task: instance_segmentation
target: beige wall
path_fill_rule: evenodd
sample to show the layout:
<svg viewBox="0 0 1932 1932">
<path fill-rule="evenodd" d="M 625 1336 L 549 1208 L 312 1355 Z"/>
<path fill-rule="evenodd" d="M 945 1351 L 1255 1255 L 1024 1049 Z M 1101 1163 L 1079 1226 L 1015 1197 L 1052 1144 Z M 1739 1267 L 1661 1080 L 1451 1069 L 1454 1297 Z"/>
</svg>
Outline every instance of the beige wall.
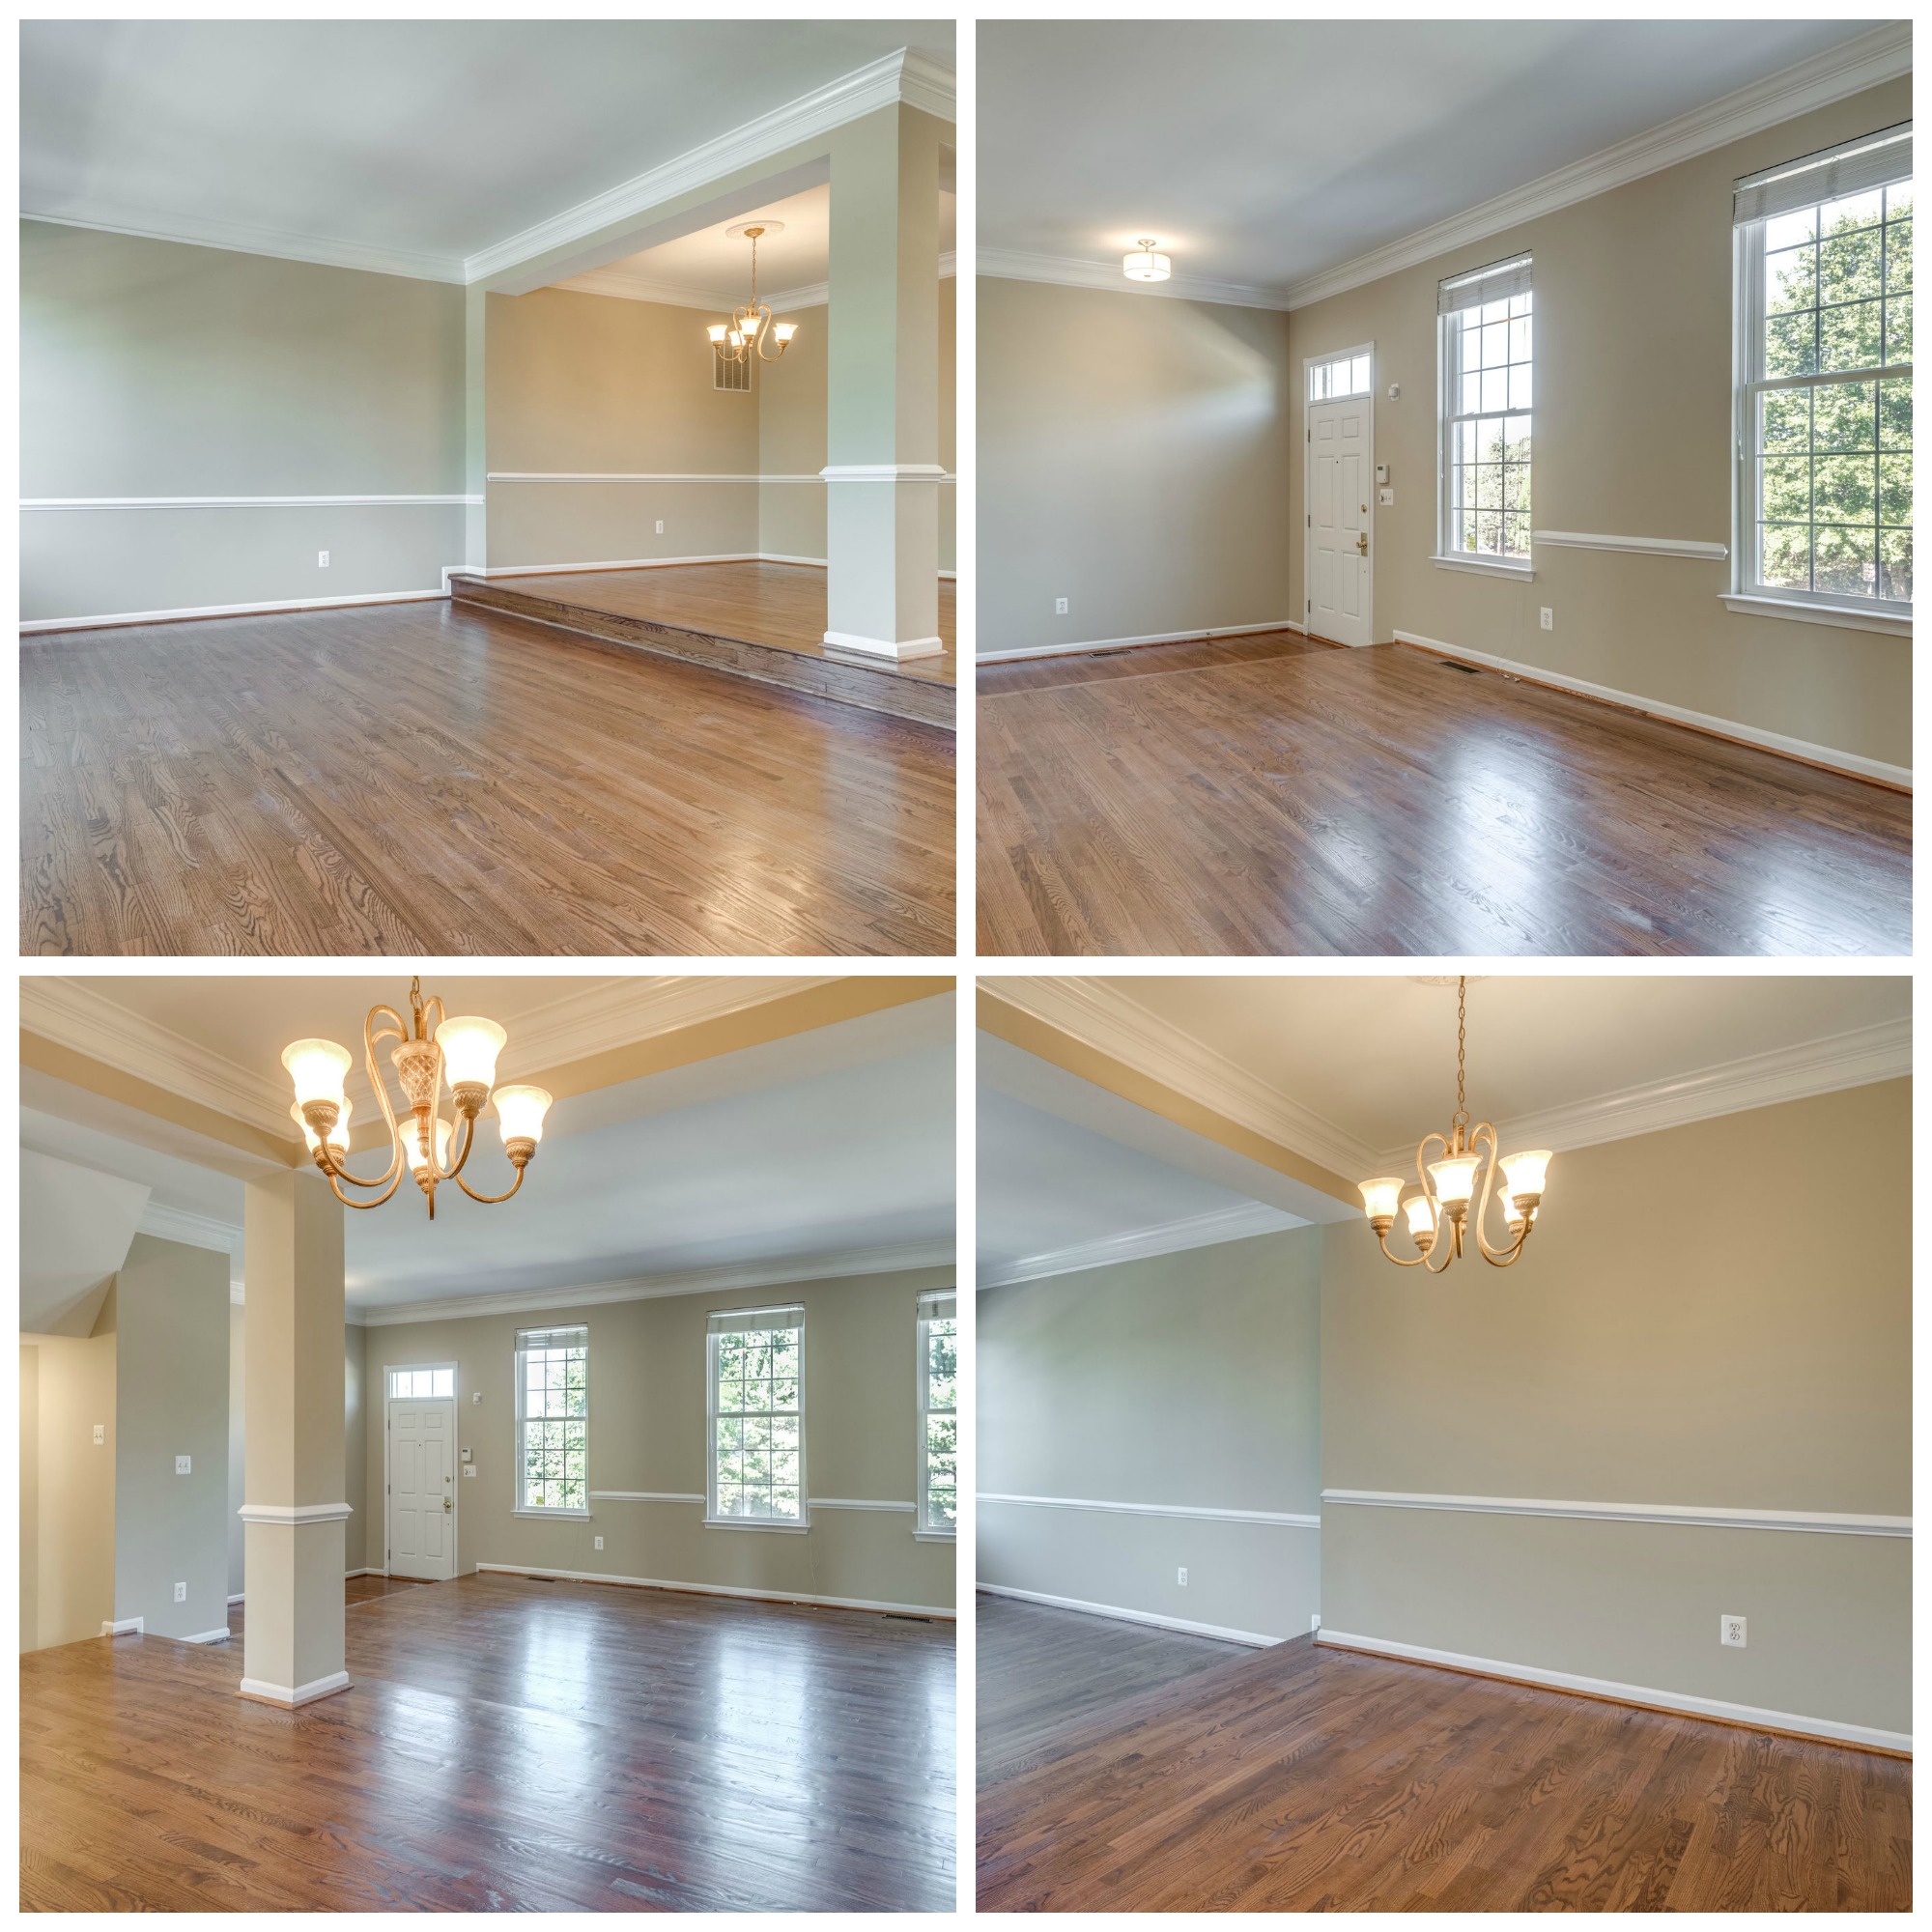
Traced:
<svg viewBox="0 0 1932 1932">
<path fill-rule="evenodd" d="M 1899 80 L 1305 309 L 1289 319 L 1293 362 L 1373 340 L 1377 352 L 1376 461 L 1389 464 L 1396 502 L 1376 513 L 1374 619 L 1378 641 L 1400 631 L 1892 765 L 1911 765 L 1910 641 L 1855 630 L 1733 614 L 1718 599 L 1730 586 L 1729 564 L 1538 546 L 1531 583 L 1435 567 L 1436 282 L 1526 248 L 1535 256 L 1536 338 L 1535 526 L 1548 529 L 1730 543 L 1732 314 L 1731 186 L 1735 177 L 1910 118 L 1910 80 Z M 1286 516 L 1293 611 L 1304 599 L 1302 465 L 1294 462 Z M 1299 453 L 1303 389 L 1294 385 L 1293 440 Z M 1554 630 L 1541 632 L 1538 611 L 1552 608 Z"/>
<path fill-rule="evenodd" d="M 244 1309 L 240 1304 L 230 1304 L 229 1350 L 227 1542 L 228 1569 L 228 1592 L 231 1598 L 243 1596 L 245 1585 L 245 1531 L 239 1512 L 245 1500 L 245 1371 Z"/>
<path fill-rule="evenodd" d="M 990 1498 L 1016 1495 L 1313 1516 L 1320 1512 L 1321 1234 L 1312 1228 L 983 1291 L 976 1298 L 980 1434 L 977 1575 L 983 1583 L 1278 1639 L 1306 1632 L 1321 1604 L 1321 1531 L 1308 1527 L 1003 1503 Z"/>
<path fill-rule="evenodd" d="M 912 1503 L 916 1493 L 915 1311 L 918 1293 L 950 1284 L 951 1274 L 929 1269 L 714 1296 L 683 1296 L 523 1314 L 368 1327 L 365 1348 L 368 1562 L 384 1562 L 384 1392 L 388 1367 L 458 1362 L 458 1445 L 472 1450 L 476 1476 L 457 1481 L 458 1573 L 488 1563 L 945 1609 L 953 1605 L 953 1545 L 917 1541 L 910 1512 L 817 1509 L 805 1535 L 703 1527 L 701 1502 L 593 1501 L 590 1521 L 546 1521 L 514 1515 L 514 1334 L 519 1327 L 582 1321 L 589 1327 L 591 1490 L 702 1496 L 706 1486 L 705 1318 L 712 1309 L 803 1301 L 806 1313 L 806 1460 L 810 1497 Z"/>
<path fill-rule="evenodd" d="M 115 1615 L 116 1294 L 111 1291 L 90 1339 L 44 1338 L 24 1351 L 37 1357 L 35 1383 L 39 1426 L 36 1449 L 38 1540 L 31 1553 L 22 1546 L 22 1571 L 33 1571 L 37 1587 L 31 1625 L 23 1613 L 21 1648 L 46 1647 L 95 1637 Z M 96 1446 L 91 1435 L 96 1423 L 103 1426 L 105 1442 Z"/>
<path fill-rule="evenodd" d="M 821 304 L 795 312 L 799 332 L 780 362 L 759 365 L 753 374 L 758 431 L 758 461 L 751 466 L 771 476 L 815 475 L 827 463 L 829 307 Z M 766 554 L 823 561 L 826 556 L 826 485 L 819 482 L 773 482 L 759 485 L 759 535 L 756 547 Z"/>
<path fill-rule="evenodd" d="M 18 1548 L 19 1650 L 23 1652 L 38 1648 L 40 1528 L 39 1506 L 40 1456 L 39 1353 L 36 1348 L 22 1343 L 19 1351 L 19 1520 Z"/>
<path fill-rule="evenodd" d="M 1287 316 L 1274 312 L 1173 299 L 1129 291 L 1093 291 L 980 277 L 978 284 L 979 651 L 984 653 L 1285 622 L 1294 615 L 1288 518 L 1292 476 L 1299 458 Z M 1069 598 L 1068 615 L 1053 614 L 1057 596 Z"/>
<path fill-rule="evenodd" d="M 1877 1515 L 1911 1514 L 1910 1217 L 1858 1205 L 1910 1200 L 1910 1083 L 1898 1080 L 1558 1155 L 1542 1222 L 1522 1262 L 1504 1272 L 1465 1260 L 1439 1280 L 1389 1267 L 1361 1222 L 1327 1229 L 1322 1259 L 1322 1480 L 1328 1489 Z M 1332 1630 L 1880 1730 L 1910 1731 L 1910 1540 L 1330 1505 L 1324 1508 L 1322 1621 Z M 1749 1645 L 1720 1648 L 1717 1618 L 1747 1615 Z"/>
<path fill-rule="evenodd" d="M 345 1569 L 352 1573 L 370 1566 L 366 1551 L 370 1537 L 367 1499 L 368 1419 L 365 1410 L 365 1332 L 358 1324 L 345 1324 L 345 1477 L 343 1496 L 355 1510 L 344 1525 Z"/>
<path fill-rule="evenodd" d="M 463 291 L 453 286 L 25 220 L 21 225 L 21 496 L 36 498 L 452 494 L 462 491 Z M 22 616 L 31 619 L 439 588 L 440 565 L 462 557 L 459 506 L 402 506 L 273 509 L 39 510 L 22 512 Z"/>
</svg>

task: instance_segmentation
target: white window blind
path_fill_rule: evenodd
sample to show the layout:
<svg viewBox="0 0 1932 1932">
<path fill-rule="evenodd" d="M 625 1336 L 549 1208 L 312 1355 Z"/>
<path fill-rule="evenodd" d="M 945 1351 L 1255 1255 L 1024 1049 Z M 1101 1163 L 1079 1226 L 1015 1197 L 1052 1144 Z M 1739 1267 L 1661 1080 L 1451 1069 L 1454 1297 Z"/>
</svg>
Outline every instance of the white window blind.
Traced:
<svg viewBox="0 0 1932 1932">
<path fill-rule="evenodd" d="M 956 1524 L 958 1466 L 957 1407 L 958 1358 L 955 1292 L 924 1293 L 918 1297 L 918 1400 L 920 1456 L 918 1527 L 930 1535 L 952 1534 Z"/>
<path fill-rule="evenodd" d="M 518 1331 L 516 1338 L 517 1493 L 514 1507 L 519 1514 L 588 1515 L 587 1462 L 587 1327 L 580 1325 Z"/>
<path fill-rule="evenodd" d="M 1739 225 L 1865 193 L 1912 178 L 1912 126 L 1908 123 L 1739 179 L 1734 185 L 1734 222 Z"/>
<path fill-rule="evenodd" d="M 1532 286 L 1532 257 L 1524 254 L 1443 281 L 1438 284 L 1438 315 L 1447 315 L 1529 294 Z"/>
<path fill-rule="evenodd" d="M 802 1305 L 713 1312 L 707 1321 L 709 1458 L 707 1521 L 724 1526 L 802 1529 L 806 1524 L 803 1352 L 805 1311 Z"/>
</svg>

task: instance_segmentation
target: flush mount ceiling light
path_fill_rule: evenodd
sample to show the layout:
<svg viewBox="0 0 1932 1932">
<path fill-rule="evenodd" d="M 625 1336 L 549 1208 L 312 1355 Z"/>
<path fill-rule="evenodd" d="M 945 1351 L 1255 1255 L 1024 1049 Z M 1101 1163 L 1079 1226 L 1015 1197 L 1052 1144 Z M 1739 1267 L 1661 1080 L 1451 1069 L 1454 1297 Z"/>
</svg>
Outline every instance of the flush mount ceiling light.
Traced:
<svg viewBox="0 0 1932 1932">
<path fill-rule="evenodd" d="M 509 1189 L 498 1195 L 478 1194 L 461 1176 L 471 1151 L 476 1117 L 491 1100 L 497 1060 L 508 1037 L 502 1028 L 485 1017 L 446 1017 L 440 998 L 423 999 L 419 978 L 412 980 L 410 1026 L 394 1009 L 378 1005 L 365 1018 L 365 1061 L 368 1076 L 389 1130 L 390 1162 L 382 1176 L 366 1180 L 347 1172 L 349 1104 L 342 1084 L 353 1056 L 334 1042 L 319 1038 L 295 1041 L 280 1056 L 296 1088 L 292 1116 L 301 1128 L 308 1148 L 338 1200 L 350 1208 L 368 1208 L 386 1203 L 408 1171 L 424 1192 L 433 1221 L 437 1185 L 452 1179 L 470 1199 L 492 1206 L 516 1194 L 538 1144 L 552 1094 L 526 1084 L 496 1089 L 495 1099 L 503 1147 L 517 1176 Z M 389 1055 L 407 1101 L 407 1117 L 400 1124 L 377 1067 L 376 1045 L 392 1037 L 398 1043 Z M 441 1117 L 441 1091 L 446 1078 L 455 1121 Z M 344 1192 L 344 1184 L 375 1194 L 373 1199 L 356 1199 Z"/>
<path fill-rule="evenodd" d="M 1122 261 L 1123 272 L 1129 280 L 1151 283 L 1167 280 L 1171 273 L 1171 260 L 1166 254 L 1155 252 L 1153 238 L 1140 238 L 1138 250 L 1124 254 Z"/>
<path fill-rule="evenodd" d="M 747 304 L 734 310 L 730 323 L 708 325 L 707 335 L 718 356 L 733 362 L 749 362 L 753 354 L 765 361 L 779 360 L 798 330 L 795 322 L 772 323 L 769 306 L 758 303 L 756 292 L 756 245 L 761 236 L 781 231 L 783 224 L 775 220 L 726 231 L 734 236 L 741 235 L 750 241 L 752 249 L 751 297 Z M 766 344 L 775 340 L 777 351 L 768 353 Z"/>
<path fill-rule="evenodd" d="M 1496 1266 L 1510 1266 L 1520 1255 L 1537 1214 L 1551 1155 L 1548 1150 L 1502 1156 L 1495 1128 L 1488 1122 L 1471 1126 L 1464 1096 L 1464 1073 L 1467 979 L 1459 979 L 1458 1106 L 1448 1134 L 1430 1134 L 1417 1146 L 1416 1170 L 1421 1191 L 1403 1202 L 1404 1177 L 1384 1177 L 1359 1183 L 1368 1218 L 1385 1256 L 1400 1266 L 1425 1265 L 1439 1274 L 1463 1252 L 1465 1231 L 1471 1228 L 1483 1258 Z M 1418 1252 L 1407 1258 L 1389 1251 L 1386 1238 L 1400 1207 Z M 1508 1231 L 1508 1243 L 1492 1248 L 1485 1236 L 1484 1221 L 1493 1189 Z M 1426 1161 L 1432 1144 L 1441 1144 L 1442 1158 Z"/>
</svg>

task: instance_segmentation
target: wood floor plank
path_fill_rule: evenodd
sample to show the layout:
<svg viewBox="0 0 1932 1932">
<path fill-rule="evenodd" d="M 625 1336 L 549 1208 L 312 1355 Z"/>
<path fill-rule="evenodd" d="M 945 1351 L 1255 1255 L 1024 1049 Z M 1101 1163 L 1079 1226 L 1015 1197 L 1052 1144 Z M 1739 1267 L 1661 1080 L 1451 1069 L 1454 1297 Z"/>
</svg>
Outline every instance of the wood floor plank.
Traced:
<svg viewBox="0 0 1932 1932">
<path fill-rule="evenodd" d="M 1024 1745 L 1025 1763 L 980 1745 L 993 1769 L 978 1793 L 978 1898 L 980 1911 L 1650 1910 L 1910 1911 L 1910 1764 L 1895 1758 L 1319 1646 L 1308 1637 L 1202 1665 L 1181 1650 L 1163 1662 L 1156 1633 L 1142 1660 L 1125 1663 L 1111 1713 L 1052 1679 L 1122 1628 L 1099 1620 L 1086 1646 L 1065 1628 L 1067 1613 L 983 1596 L 979 1602 L 979 1695 L 994 1735 Z M 1066 1713 L 1058 1734 L 1007 1733 L 1032 1683 Z"/>
<path fill-rule="evenodd" d="M 953 1896 L 952 1627 L 860 1612 L 480 1575 L 440 1585 L 352 1578 L 347 1638 L 351 1690 L 293 1713 L 238 1698 L 242 1645 L 198 1647 L 141 1637 L 93 1640 L 21 1658 L 21 1903 L 29 1910 L 951 1910 Z"/>
<path fill-rule="evenodd" d="M 502 616 L 426 603 L 65 634 L 21 649 L 21 950 L 32 954 L 943 954 L 954 950 L 953 746 L 950 733 Z"/>
<path fill-rule="evenodd" d="M 1911 947 L 1911 800 L 1881 787 L 1497 674 L 1466 675 L 1432 654 L 1397 644 L 1346 652 L 1284 635 L 981 667 L 977 681 L 980 951 L 998 955 L 1405 954 L 1904 954 Z"/>
</svg>

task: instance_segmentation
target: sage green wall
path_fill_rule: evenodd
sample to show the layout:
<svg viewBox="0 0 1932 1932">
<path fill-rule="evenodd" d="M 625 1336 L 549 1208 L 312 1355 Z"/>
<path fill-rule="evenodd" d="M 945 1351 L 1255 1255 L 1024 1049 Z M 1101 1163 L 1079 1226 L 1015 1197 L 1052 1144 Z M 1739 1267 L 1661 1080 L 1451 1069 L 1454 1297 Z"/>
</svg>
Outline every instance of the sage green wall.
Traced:
<svg viewBox="0 0 1932 1932">
<path fill-rule="evenodd" d="M 1911 1083 L 1896 1080 L 1560 1154 L 1552 1164 L 1548 1201 L 1525 1259 L 1503 1272 L 1465 1261 L 1438 1279 L 1390 1268 L 1362 1222 L 1327 1228 L 1322 1254 L 1322 1478 L 1328 1489 L 1903 1516 L 1911 1513 L 1911 1227 L 1908 1213 L 1862 1208 L 1911 1200 Z M 1910 1732 L 1910 1540 L 1384 1509 L 1330 1504 L 1323 1509 L 1323 1621 L 1331 1630 L 1893 1732 Z M 1719 1647 L 1719 1614 L 1748 1616 L 1748 1647 Z"/>
<path fill-rule="evenodd" d="M 228 1258 L 218 1251 L 136 1235 L 115 1284 L 120 1364 L 116 1389 L 114 1620 L 141 1617 L 148 1634 L 182 1637 L 226 1629 L 229 1566 L 227 1531 L 230 1302 Z M 191 1456 L 191 1473 L 176 1475 L 176 1457 Z M 187 1584 L 186 1602 L 172 1601 L 177 1581 Z"/>
<path fill-rule="evenodd" d="M 1012 1495 L 1318 1515 L 1321 1462 L 1321 1234 L 1309 1228 L 980 1292 L 976 1301 L 979 1416 L 978 1577 L 980 1582 L 1280 1639 L 1307 1632 L 1321 1604 L 1321 1534 L 1314 1528 L 1046 1508 L 988 1500 Z"/>
<path fill-rule="evenodd" d="M 951 1285 L 950 1272 L 924 1269 L 709 1296 L 690 1295 L 529 1313 L 368 1327 L 365 1348 L 368 1561 L 384 1560 L 384 1397 L 388 1367 L 458 1362 L 458 1445 L 472 1450 L 477 1476 L 457 1481 L 458 1573 L 486 1562 L 633 1578 L 945 1609 L 954 1605 L 954 1546 L 916 1541 L 911 1512 L 815 1509 L 807 1534 L 704 1528 L 702 1502 L 593 1501 L 589 1522 L 543 1521 L 514 1515 L 514 1336 L 519 1327 L 582 1322 L 589 1328 L 591 1489 L 701 1497 L 706 1488 L 706 1317 L 712 1310 L 802 1301 L 806 1310 L 806 1453 L 810 1497 L 912 1502 L 916 1494 L 916 1299 L 920 1292 Z"/>
<path fill-rule="evenodd" d="M 463 291 L 454 286 L 32 221 L 20 224 L 21 496 L 32 498 L 460 494 L 463 488 Z M 274 509 L 25 510 L 22 514 L 22 617 L 34 619 L 440 588 L 441 565 L 462 558 L 463 512 L 457 505 Z"/>
<path fill-rule="evenodd" d="M 19 1351 L 19 1513 L 18 1550 L 19 1650 L 23 1653 L 38 1647 L 40 1551 L 40 1451 L 39 1355 L 37 1348 L 22 1343 Z"/>
<path fill-rule="evenodd" d="M 228 1589 L 230 1597 L 241 1597 L 245 1589 L 245 1527 L 238 1513 L 245 1501 L 245 1367 L 244 1308 L 231 1302 L 229 1333 L 228 1421 L 228 1523 L 227 1527 Z"/>
<path fill-rule="evenodd" d="M 22 1351 L 35 1356 L 34 1381 L 38 1427 L 35 1448 L 37 1543 L 29 1549 L 23 1508 L 21 1559 L 23 1591 L 29 1571 L 36 1586 L 32 1617 L 23 1609 L 20 1648 L 43 1648 L 95 1637 L 115 1615 L 116 1420 L 116 1294 L 111 1289 L 89 1339 L 43 1338 Z M 91 1435 L 96 1423 L 104 1426 L 104 1443 L 96 1446 Z"/>
<path fill-rule="evenodd" d="M 1129 290 L 1098 291 L 981 277 L 978 280 L 979 649 L 980 654 L 1291 621 L 1296 609 L 1290 578 L 1289 495 L 1299 453 L 1287 316 L 1276 312 L 1167 298 Z M 1069 598 L 1068 615 L 1053 614 L 1057 596 Z"/>
<path fill-rule="evenodd" d="M 1374 617 L 1378 640 L 1403 631 L 1896 766 L 1911 765 L 1910 640 L 1849 629 L 1733 614 L 1718 599 L 1730 585 L 1729 563 L 1537 547 L 1529 583 L 1435 566 L 1436 282 L 1527 248 L 1535 257 L 1536 337 L 1535 524 L 1542 529 L 1730 542 L 1733 181 L 1739 176 L 1910 118 L 1911 81 L 1900 79 L 1376 282 L 1295 311 L 1289 322 L 1293 362 L 1372 340 L 1377 350 L 1376 461 L 1389 465 L 1396 503 L 1376 513 Z M 1302 464 L 1293 463 L 1286 513 L 1271 505 L 1293 571 L 1292 611 L 1304 600 Z M 1304 409 L 1296 384 L 1292 439 L 1299 451 Z M 1542 606 L 1553 609 L 1554 630 L 1540 630 Z"/>
<path fill-rule="evenodd" d="M 355 1512 L 345 1522 L 345 1570 L 351 1573 L 370 1566 L 366 1551 L 370 1538 L 368 1514 L 365 1505 L 368 1490 L 366 1392 L 365 1387 L 365 1331 L 357 1324 L 345 1323 L 345 1483 L 343 1498 L 351 1503 Z"/>
</svg>

